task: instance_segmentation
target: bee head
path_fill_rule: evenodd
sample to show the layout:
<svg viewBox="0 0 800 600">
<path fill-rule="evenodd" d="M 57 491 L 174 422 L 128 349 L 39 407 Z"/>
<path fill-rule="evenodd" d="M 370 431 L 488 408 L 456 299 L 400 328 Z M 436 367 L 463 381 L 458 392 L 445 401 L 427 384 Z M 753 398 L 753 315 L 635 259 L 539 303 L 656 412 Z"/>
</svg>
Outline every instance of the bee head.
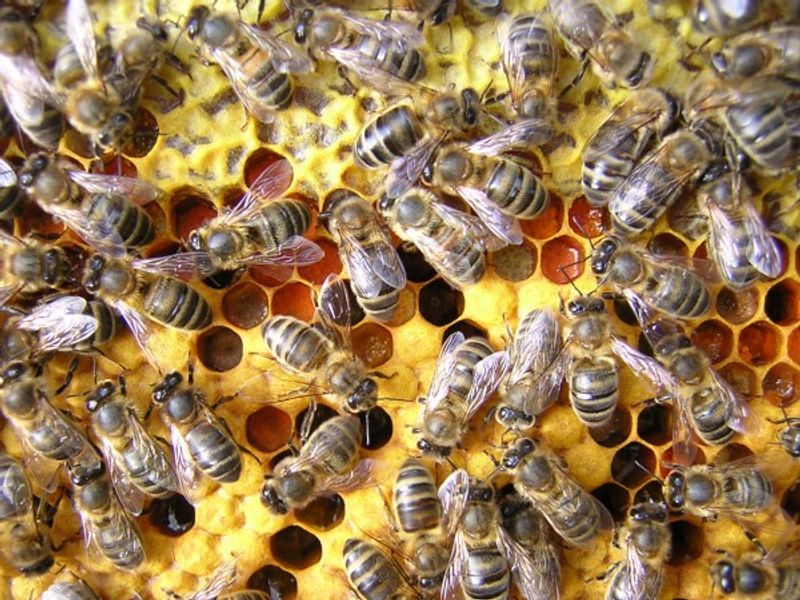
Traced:
<svg viewBox="0 0 800 600">
<path fill-rule="evenodd" d="M 513 406 L 519 406 L 524 399 L 527 398 L 527 391 L 521 386 L 515 386 L 508 389 L 506 396 L 507 403 L 499 407 L 495 414 L 495 418 L 498 423 L 508 429 L 526 429 L 533 425 L 534 420 L 534 416 L 523 411 L 513 408 Z"/>
<path fill-rule="evenodd" d="M 94 293 L 98 291 L 100 287 L 100 278 L 106 264 L 106 258 L 99 254 L 95 254 L 89 258 L 89 259 L 86 263 L 83 281 L 83 285 L 87 291 Z"/>
<path fill-rule="evenodd" d="M 163 404 L 169 396 L 184 380 L 180 372 L 173 372 L 166 375 L 163 380 L 154 390 L 152 394 L 152 400 L 159 404 Z"/>
<path fill-rule="evenodd" d="M 138 28 L 148 32 L 153 36 L 153 38 L 160 42 L 166 42 L 168 39 L 168 34 L 165 27 L 160 22 L 151 20 L 145 17 L 141 17 L 135 22 Z"/>
<path fill-rule="evenodd" d="M 396 207 L 398 199 L 385 194 L 378 200 L 377 205 L 378 210 L 384 217 L 388 217 Z"/>
<path fill-rule="evenodd" d="M 186 31 L 189 39 L 194 40 L 202 29 L 211 12 L 208 7 L 201 5 L 196 5 L 191 9 L 187 20 Z"/>
<path fill-rule="evenodd" d="M 115 112 L 107 119 L 105 123 L 92 137 L 93 149 L 96 156 L 101 157 L 108 151 L 119 148 L 125 144 L 133 135 L 134 127 L 134 117 L 128 110 L 120 110 Z"/>
<path fill-rule="evenodd" d="M 684 474 L 680 471 L 674 469 L 667 477 L 664 484 L 665 490 L 665 500 L 668 506 L 671 510 L 680 511 L 685 507 L 684 488 L 685 479 Z"/>
<path fill-rule="evenodd" d="M 606 237 L 598 243 L 593 250 L 590 264 L 592 272 L 597 276 L 603 276 L 608 273 L 612 259 L 622 244 L 619 240 L 613 237 Z"/>
<path fill-rule="evenodd" d="M 314 11 L 309 8 L 305 8 L 300 13 L 294 28 L 294 41 L 299 44 L 304 44 L 307 40 L 310 33 L 309 29 L 311 25 L 311 21 L 314 16 Z"/>
<path fill-rule="evenodd" d="M 567 311 L 570 316 L 574 317 L 589 313 L 593 313 L 600 314 L 605 312 L 605 302 L 600 298 L 589 296 L 581 296 L 568 302 L 566 306 Z"/>
<path fill-rule="evenodd" d="M 420 438 L 417 442 L 417 448 L 424 456 L 432 456 L 436 458 L 445 459 L 450 455 L 452 448 L 445 446 L 438 445 L 425 438 Z"/>
<path fill-rule="evenodd" d="M 654 502 L 650 501 L 633 505 L 629 510 L 628 514 L 631 519 L 638 522 L 643 522 L 652 521 L 661 523 L 665 523 L 668 517 L 668 513 L 666 505 L 662 502 Z"/>
<path fill-rule="evenodd" d="M 203 233 L 205 233 L 199 229 L 192 231 L 189 235 L 187 241 L 188 248 L 193 251 L 199 252 L 204 251 L 204 237 Z"/>
<path fill-rule="evenodd" d="M 267 475 L 262 486 L 260 493 L 260 498 L 263 505 L 274 514 L 279 515 L 284 515 L 288 513 L 289 508 L 286 503 L 281 497 L 278 490 L 276 478 L 271 475 Z"/>
<path fill-rule="evenodd" d="M 112 381 L 105 381 L 98 386 L 93 394 L 89 395 L 86 402 L 87 410 L 92 413 L 96 412 L 116 391 L 116 387 Z"/>
<path fill-rule="evenodd" d="M 472 502 L 492 502 L 494 498 L 494 489 L 488 484 L 480 480 L 472 478 L 469 483 L 467 495 L 467 501 Z"/>
<path fill-rule="evenodd" d="M 716 586 L 720 588 L 723 593 L 727 594 L 731 594 L 736 591 L 735 572 L 735 568 L 732 562 L 728 560 L 722 560 L 717 562 L 712 566 L 711 571 L 712 578 Z"/>
<path fill-rule="evenodd" d="M 502 469 L 512 470 L 518 467 L 523 458 L 535 451 L 536 445 L 534 441 L 530 438 L 520 438 L 510 447 L 504 453 L 500 465 Z"/>
<path fill-rule="evenodd" d="M 372 378 L 364 378 L 358 385 L 354 392 L 347 396 L 346 401 L 346 407 L 349 412 L 363 412 L 373 407 L 377 402 L 377 384 Z"/>
</svg>

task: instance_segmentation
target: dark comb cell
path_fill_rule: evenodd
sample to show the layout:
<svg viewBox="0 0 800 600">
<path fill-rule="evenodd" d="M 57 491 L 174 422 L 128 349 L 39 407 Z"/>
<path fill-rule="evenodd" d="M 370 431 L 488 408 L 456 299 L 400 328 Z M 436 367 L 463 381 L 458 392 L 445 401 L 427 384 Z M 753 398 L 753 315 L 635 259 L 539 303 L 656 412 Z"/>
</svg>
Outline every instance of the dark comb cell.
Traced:
<svg viewBox="0 0 800 600">
<path fill-rule="evenodd" d="M 202 364 L 210 370 L 220 372 L 231 370 L 239 364 L 243 355 L 243 343 L 240 336 L 229 328 L 222 326 L 216 326 L 201 334 L 197 341 L 197 355 Z"/>
<path fill-rule="evenodd" d="M 446 328 L 442 336 L 442 344 L 452 333 L 459 332 L 464 334 L 466 338 L 473 337 L 486 337 L 488 332 L 472 321 L 468 320 L 460 320 Z"/>
<path fill-rule="evenodd" d="M 606 507 L 616 522 L 623 519 L 626 513 L 630 499 L 629 492 L 624 488 L 615 483 L 606 483 L 592 491 L 592 495 Z"/>
<path fill-rule="evenodd" d="M 638 417 L 637 424 L 637 434 L 639 438 L 655 446 L 660 446 L 669 442 L 672 437 L 672 409 L 671 405 L 659 404 L 654 404 L 643 409 Z"/>
<path fill-rule="evenodd" d="M 680 566 L 696 560 L 702 555 L 704 548 L 704 536 L 702 527 L 693 524 L 687 521 L 679 520 L 668 524 L 672 535 L 672 546 L 670 555 L 666 563 L 672 566 Z"/>
<path fill-rule="evenodd" d="M 159 132 L 159 128 L 158 123 L 152 113 L 146 109 L 139 108 L 135 117 L 134 126 L 134 133 L 132 138 L 122 149 L 122 153 L 130 157 L 139 158 L 146 156 L 153 148 L 158 140 Z"/>
<path fill-rule="evenodd" d="M 325 404 L 317 403 L 315 407 L 311 423 L 308 428 L 309 434 L 314 432 L 324 422 L 338 415 L 338 412 Z M 309 408 L 304 408 L 295 418 L 295 431 L 299 436 L 299 432 L 303 429 L 304 421 L 308 412 Z"/>
<path fill-rule="evenodd" d="M 284 158 L 279 154 L 265 148 L 261 148 L 256 150 L 246 159 L 244 167 L 244 181 L 248 188 L 268 166 Z M 291 166 L 287 164 L 287 168 L 289 168 L 291 174 Z"/>
<path fill-rule="evenodd" d="M 322 554 L 322 547 L 318 538 L 299 526 L 291 525 L 274 534 L 270 539 L 270 549 L 273 556 L 281 563 L 292 569 L 301 570 L 307 568 L 320 561 Z"/>
<path fill-rule="evenodd" d="M 197 191 L 191 188 L 184 188 L 172 194 L 169 204 L 172 208 L 171 213 L 172 228 L 174 236 L 186 242 L 190 233 L 217 216 L 217 208 L 211 201 L 204 197 Z"/>
<path fill-rule="evenodd" d="M 296 578 L 290 573 L 275 565 L 266 565 L 253 573 L 247 580 L 247 589 L 260 591 L 266 593 L 270 600 L 296 600 L 298 587 Z"/>
<path fill-rule="evenodd" d="M 610 421 L 604 428 L 589 428 L 589 433 L 593 440 L 600 445 L 609 448 L 615 447 L 625 441 L 629 437 L 632 427 L 632 419 L 629 411 L 623 408 L 617 407 L 614 412 Z"/>
<path fill-rule="evenodd" d="M 611 471 L 613 479 L 630 489 L 636 488 L 647 481 L 656 468 L 656 456 L 651 449 L 637 442 L 632 442 L 616 452 L 611 463 Z"/>
<path fill-rule="evenodd" d="M 430 280 L 436 275 L 436 271 L 430 264 L 426 262 L 422 253 L 413 248 L 407 249 L 402 245 L 396 249 L 401 261 L 406 271 L 407 278 L 410 282 L 419 283 L 423 283 Z"/>
<path fill-rule="evenodd" d="M 224 316 L 232 325 L 244 329 L 250 329 L 261 323 L 268 315 L 268 298 L 262 288 L 250 282 L 244 282 L 237 285 L 225 293 L 222 302 L 222 311 Z"/>
<path fill-rule="evenodd" d="M 729 327 L 717 320 L 709 320 L 700 324 L 693 332 L 691 336 L 692 342 L 708 356 L 713 363 L 717 363 L 723 360 L 729 356 L 733 348 L 733 334 Z"/>
<path fill-rule="evenodd" d="M 289 441 L 292 431 L 292 421 L 290 416 L 284 411 L 272 406 L 265 406 L 252 413 L 247 417 L 245 429 L 248 443 L 254 448 L 263 452 L 273 452 L 284 446 Z"/>
<path fill-rule="evenodd" d="M 766 294 L 765 301 L 765 312 L 770 321 L 779 325 L 785 326 L 794 324 L 800 317 L 800 284 L 795 281 L 787 279 L 773 285 Z"/>
<path fill-rule="evenodd" d="M 755 288 L 751 288 L 737 292 L 727 288 L 723 288 L 719 293 L 717 299 L 717 309 L 719 316 L 731 324 L 738 325 L 750 320 L 754 315 L 758 308 L 759 298 L 759 291 Z"/>
<path fill-rule="evenodd" d="M 425 320 L 434 325 L 441 326 L 449 324 L 460 316 L 464 309 L 464 298 L 461 292 L 450 287 L 445 281 L 439 279 L 427 284 L 420 290 L 419 301 L 421 314 Z"/>
<path fill-rule="evenodd" d="M 195 507 L 181 495 L 175 494 L 169 497 L 155 499 L 150 506 L 149 518 L 152 525 L 163 534 L 172 537 L 178 537 L 190 531 L 195 523 Z"/>
<path fill-rule="evenodd" d="M 385 410 L 379 406 L 377 406 L 367 411 L 358 414 L 362 427 L 362 446 L 369 450 L 376 450 L 388 443 L 392 436 L 393 432 L 393 426 L 391 418 Z"/>
</svg>

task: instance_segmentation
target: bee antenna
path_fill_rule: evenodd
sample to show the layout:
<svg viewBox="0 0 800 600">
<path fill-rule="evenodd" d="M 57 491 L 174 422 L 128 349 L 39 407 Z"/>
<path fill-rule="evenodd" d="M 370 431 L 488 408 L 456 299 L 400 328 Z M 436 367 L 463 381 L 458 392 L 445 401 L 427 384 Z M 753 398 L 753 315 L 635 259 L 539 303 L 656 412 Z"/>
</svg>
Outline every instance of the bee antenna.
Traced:
<svg viewBox="0 0 800 600">
<path fill-rule="evenodd" d="M 655 481 L 663 482 L 653 471 L 638 461 L 638 459 L 634 459 L 635 466 L 651 476 Z M 648 496 L 649 498 L 649 493 Z"/>
<path fill-rule="evenodd" d="M 589 255 L 583 259 L 559 266 L 557 270 L 561 272 L 567 279 L 569 284 L 582 296 L 586 295 L 577 286 L 574 281 L 574 278 L 567 273 L 567 269 L 571 268 L 584 262 L 589 259 Z"/>
<path fill-rule="evenodd" d="M 583 225 L 579 220 L 574 220 L 574 224 L 582 235 L 586 238 L 593 252 L 595 250 L 595 246 L 593 242 L 592 238 L 586 230 Z"/>
</svg>

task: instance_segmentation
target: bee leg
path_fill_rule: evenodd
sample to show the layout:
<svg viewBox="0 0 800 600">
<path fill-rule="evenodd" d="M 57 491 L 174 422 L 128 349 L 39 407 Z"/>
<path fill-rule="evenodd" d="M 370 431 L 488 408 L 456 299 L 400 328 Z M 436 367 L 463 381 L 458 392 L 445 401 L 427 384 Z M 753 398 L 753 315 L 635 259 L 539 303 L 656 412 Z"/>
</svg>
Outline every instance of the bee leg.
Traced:
<svg viewBox="0 0 800 600">
<path fill-rule="evenodd" d="M 80 355 L 76 355 L 72 360 L 65 375 L 64 381 L 60 387 L 56 389 L 55 394 L 59 395 L 65 391 L 69 387 L 76 372 L 80 364 Z"/>
<path fill-rule="evenodd" d="M 609 575 L 610 575 L 618 568 L 622 561 L 617 561 L 610 566 L 607 570 L 596 576 L 592 578 L 585 580 L 585 582 L 599 581 L 603 581 L 607 579 Z"/>
<path fill-rule="evenodd" d="M 383 373 L 379 371 L 374 371 L 369 373 L 368 374 L 368 375 L 382 379 L 386 380 L 394 378 L 398 374 L 396 371 L 388 375 Z"/>
<path fill-rule="evenodd" d="M 744 528 L 744 534 L 748 539 L 757 549 L 762 556 L 766 556 L 768 552 L 762 543 L 756 536 L 756 535 Z"/>
<path fill-rule="evenodd" d="M 257 18 L 256 23 L 260 25 L 261 21 L 265 7 L 265 0 L 259 0 L 259 3 L 257 13 Z"/>
<path fill-rule="evenodd" d="M 149 77 L 170 94 L 174 98 L 170 101 L 163 101 L 159 103 L 162 114 L 167 114 L 176 108 L 182 105 L 185 99 L 185 92 L 182 88 L 176 90 L 170 86 L 168 82 L 164 78 L 154 74 Z"/>
<path fill-rule="evenodd" d="M 570 92 L 573 88 L 577 86 L 584 76 L 589 66 L 589 61 L 588 57 L 584 54 L 582 58 L 583 62 L 581 68 L 574 78 L 563 88 L 559 94 L 559 98 L 563 97 Z"/>
<path fill-rule="evenodd" d="M 342 65 L 340 63 L 337 67 L 337 73 L 343 80 L 345 84 L 343 95 L 355 96 L 357 92 L 358 88 L 352 82 L 347 75 L 346 68 Z"/>
</svg>

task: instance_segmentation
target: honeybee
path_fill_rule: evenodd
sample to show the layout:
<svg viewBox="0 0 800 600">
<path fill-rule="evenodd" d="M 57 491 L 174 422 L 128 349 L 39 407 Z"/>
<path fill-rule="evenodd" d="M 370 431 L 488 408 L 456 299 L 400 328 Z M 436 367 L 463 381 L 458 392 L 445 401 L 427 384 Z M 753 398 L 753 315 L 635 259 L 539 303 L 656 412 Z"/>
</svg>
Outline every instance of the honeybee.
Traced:
<svg viewBox="0 0 800 600">
<path fill-rule="evenodd" d="M 181 280 L 160 274 L 160 259 L 112 258 L 97 253 L 87 260 L 83 280 L 85 289 L 113 307 L 127 325 L 144 355 L 153 366 L 159 366 L 150 348 L 151 327 L 143 320 L 143 315 L 163 325 L 188 331 L 196 331 L 208 326 L 212 319 L 212 310 L 206 299 L 196 290 Z"/>
<path fill-rule="evenodd" d="M 604 206 L 620 183 L 628 177 L 654 140 L 662 137 L 673 125 L 680 111 L 677 101 L 668 93 L 658 88 L 649 88 L 633 92 L 624 102 L 620 103 L 587 142 L 582 153 L 583 168 L 582 181 L 583 191 L 589 203 L 595 206 Z"/>
<path fill-rule="evenodd" d="M 0 395 L 2 411 L 20 442 L 28 469 L 36 484 L 45 491 L 53 491 L 57 482 L 56 471 L 62 462 L 67 464 L 76 480 L 82 481 L 103 472 L 103 464 L 84 434 L 73 421 L 51 404 L 45 393 L 40 364 L 28 361 L 14 361 L 4 366 L 0 376 Z"/>
<path fill-rule="evenodd" d="M 466 338 L 462 332 L 454 332 L 444 341 L 426 397 L 419 400 L 424 404 L 419 427 L 413 431 L 420 435 L 416 446 L 424 455 L 431 455 L 440 460 L 446 459 L 454 449 L 460 445 L 468 423 L 498 387 L 501 376 L 502 357 L 499 353 L 493 354 L 487 340 L 481 337 Z"/>
<path fill-rule="evenodd" d="M 50 585 L 42 594 L 40 600 L 100 600 L 96 594 L 83 581 L 77 581 L 73 582 L 57 582 Z"/>
<path fill-rule="evenodd" d="M 143 246 L 150 243 L 154 237 L 153 221 L 141 206 L 161 197 L 161 190 L 139 179 L 90 173 L 73 170 L 72 165 L 61 159 L 42 153 L 30 155 L 18 173 L 19 183 L 31 199 L 35 200 L 43 210 L 60 219 L 95 249 L 113 255 L 123 254 L 125 249 Z"/>
<path fill-rule="evenodd" d="M 205 277 L 221 270 L 233 270 L 251 265 L 274 271 L 277 277 L 289 278 L 292 267 L 316 263 L 324 255 L 318 245 L 302 236 L 311 225 L 311 211 L 302 201 L 287 199 L 264 201 L 282 194 L 291 184 L 291 169 L 284 159 L 270 165 L 258 176 L 249 189 L 235 206 L 207 222 L 189 234 L 187 241 L 190 251 L 164 257 L 159 262 L 159 271 L 179 276 L 189 273 Z"/>
<path fill-rule="evenodd" d="M 755 207 L 748 185 L 723 162 L 720 171 L 711 170 L 704 178 L 705 183 L 698 188 L 698 204 L 706 210 L 709 216 L 708 248 L 718 271 L 730 288 L 737 290 L 749 287 L 762 275 L 768 278 L 775 278 L 782 272 L 783 262 L 778 243 L 771 235 Z M 711 171 L 716 176 L 710 177 Z"/>
<path fill-rule="evenodd" d="M 0 332 L 0 363 L 4 364 L 14 360 L 27 360 L 43 356 L 51 352 L 81 348 L 91 343 L 97 331 L 99 324 L 95 317 L 86 313 L 90 307 L 85 299 L 75 296 L 63 296 L 39 305 L 28 314 L 12 321 Z"/>
<path fill-rule="evenodd" d="M 486 251 L 495 251 L 505 246 L 505 242 L 494 236 L 478 218 L 450 207 L 442 202 L 432 191 L 417 186 L 406 191 L 397 198 L 384 195 L 378 203 L 378 209 L 394 233 L 402 240 L 413 243 L 425 258 L 450 285 L 456 289 L 479 282 L 486 270 Z"/>
<path fill-rule="evenodd" d="M 236 94 L 250 115 L 262 123 L 271 123 L 276 111 L 287 108 L 291 102 L 293 94 L 293 86 L 290 74 L 308 73 L 312 68 L 312 62 L 296 49 L 255 26 L 244 23 L 224 13 L 213 13 L 207 6 L 197 5 L 191 9 L 186 26 L 187 33 L 205 59 L 215 63 L 223 70 Z"/>
<path fill-rule="evenodd" d="M 771 478 L 778 472 L 774 463 L 769 463 L 763 455 L 759 457 L 750 456 L 721 465 L 699 465 L 687 466 L 675 465 L 663 482 L 663 495 L 670 510 L 685 512 L 700 518 L 715 520 L 721 517 L 741 525 L 752 533 L 769 528 L 785 534 L 781 527 L 789 526 L 789 519 L 781 510 L 774 495 Z M 757 519 L 757 513 L 768 515 L 763 523 Z"/>
<path fill-rule="evenodd" d="M 800 563 L 796 549 L 787 545 L 774 548 L 768 552 L 747 552 L 737 559 L 729 555 L 718 561 L 711 567 L 710 572 L 714 586 L 719 588 L 723 595 L 735 594 L 740 598 L 780 598 L 790 600 L 800 599 Z"/>
<path fill-rule="evenodd" d="M 343 558 L 346 572 L 351 588 L 357 593 L 357 597 L 362 600 L 381 600 L 390 598 L 394 600 L 413 600 L 419 597 L 408 585 L 405 580 L 404 575 L 393 561 L 381 550 L 374 544 L 355 538 L 348 538 L 343 547 Z"/>
<path fill-rule="evenodd" d="M 780 444 L 787 454 L 796 459 L 800 458 L 800 418 L 796 417 L 789 417 L 786 413 L 785 408 L 781 406 L 781 410 L 783 414 L 783 419 L 776 421 L 769 419 L 772 423 L 785 424 L 785 427 L 780 431 L 778 436 Z"/>
<path fill-rule="evenodd" d="M 316 497 L 352 490 L 364 486 L 369 482 L 375 465 L 373 460 L 360 459 L 361 424 L 355 415 L 340 415 L 323 422 L 308 438 L 302 446 L 298 455 L 286 457 L 273 468 L 272 474 L 266 475 L 260 494 L 261 502 L 274 514 L 286 514 L 291 510 L 304 507 Z"/>
<path fill-rule="evenodd" d="M 557 117 L 556 81 L 559 59 L 559 49 L 557 45 L 554 27 L 547 13 L 521 13 L 510 20 L 506 19 L 498 26 L 497 35 L 501 52 L 503 66 L 507 78 L 511 96 L 511 104 L 520 119 L 533 119 L 554 125 Z"/>
<path fill-rule="evenodd" d="M 558 598 L 561 573 L 559 557 L 553 533 L 546 521 L 531 504 L 512 489 L 511 493 L 501 493 L 499 504 L 502 526 L 509 536 L 522 547 L 530 558 L 530 564 L 534 567 L 533 578 L 526 582 L 520 582 L 523 573 L 513 573 L 517 587 L 521 589 L 535 590 L 535 594 L 526 597 L 546 600 Z"/>
<path fill-rule="evenodd" d="M 418 460 L 411 458 L 405 461 L 398 470 L 393 487 L 392 505 L 394 521 L 407 538 L 406 553 L 415 588 L 420 590 L 425 596 L 438 596 L 443 582 L 443 577 L 449 561 L 449 553 L 444 538 L 442 509 L 440 503 L 434 478 L 428 469 Z"/>
<path fill-rule="evenodd" d="M 664 369 L 652 369 L 640 372 L 673 398 L 674 415 L 673 424 L 674 453 L 678 462 L 689 464 L 695 451 L 690 443 L 693 430 L 703 442 L 710 445 L 721 445 L 727 443 L 736 432 L 753 433 L 758 431 L 759 426 L 741 395 L 712 368 L 708 356 L 694 346 L 683 328 L 678 323 L 661 318 L 655 319 L 647 308 L 634 296 L 627 295 L 628 300 L 658 361 L 663 365 Z"/>
<path fill-rule="evenodd" d="M 359 304 L 366 313 L 382 321 L 390 320 L 399 303 L 401 290 L 406 286 L 405 270 L 385 228 L 378 220 L 372 206 L 365 200 L 349 190 L 340 189 L 332 192 L 322 215 L 326 220 L 326 225 L 338 247 L 342 262 L 347 265 L 352 290 Z"/>
<path fill-rule="evenodd" d="M 326 382 L 332 392 L 340 397 L 343 409 L 351 413 L 366 412 L 377 404 L 377 384 L 362 362 L 353 352 L 349 329 L 351 310 L 345 282 L 331 274 L 322 285 L 317 302 L 316 316 L 320 326 L 311 326 L 291 316 L 273 316 L 264 323 L 261 330 L 264 341 L 273 357 L 283 369 L 313 378 L 318 382 Z"/>
<path fill-rule="evenodd" d="M 728 37 L 743 31 L 749 30 L 770 19 L 778 16 L 776 9 L 782 4 L 766 0 L 742 4 L 732 0 L 694 0 L 691 15 L 694 26 L 700 31 L 716 37 Z"/>
<path fill-rule="evenodd" d="M 237 572 L 235 560 L 230 560 L 223 563 L 216 569 L 214 573 L 202 587 L 186 599 L 189 600 L 270 600 L 270 596 L 267 593 L 255 590 L 245 590 L 230 592 L 226 592 L 234 583 L 237 577 Z"/>
<path fill-rule="evenodd" d="M 15 218 L 21 214 L 28 200 L 18 184 L 18 180 L 17 175 L 13 167 L 4 159 L 0 158 L 0 220 L 10 220 Z"/>
<path fill-rule="evenodd" d="M 48 530 L 53 521 L 47 522 L 42 511 L 46 504 L 42 499 L 36 512 L 33 507 L 33 497 L 23 465 L 18 461 L 4 453 L 0 453 L 0 523 L 3 527 L 3 554 L 12 566 L 25 575 L 46 573 L 54 564 L 53 550 Z"/>
<path fill-rule="evenodd" d="M 443 512 L 447 517 L 448 532 L 453 540 L 450 562 L 444 576 L 442 598 L 455 598 L 459 585 L 466 600 L 484 598 L 504 599 L 510 597 L 512 569 L 519 576 L 516 580 L 524 598 L 536 598 L 539 590 L 537 566 L 524 547 L 512 538 L 501 525 L 500 509 L 496 502 L 494 489 L 484 481 L 471 477 L 462 468 L 453 472 L 440 486 L 439 496 Z"/>
<path fill-rule="evenodd" d="M 508 331 L 508 336 L 511 341 L 510 348 L 502 352 L 507 374 L 500 386 L 500 399 L 495 414 L 496 421 L 508 429 L 525 430 L 532 426 L 536 416 L 545 411 L 557 398 L 563 376 L 561 370 L 549 368 L 556 362 L 562 346 L 560 325 L 556 316 L 552 311 L 545 309 L 534 309 L 519 322 L 515 335 Z"/>
<path fill-rule="evenodd" d="M 331 7 L 319 8 L 306 7 L 295 14 L 294 37 L 295 42 L 306 47 L 313 58 L 325 56 L 353 72 L 365 85 L 393 96 L 403 83 L 416 81 L 423 77 L 426 71 L 424 57 L 418 49 L 424 42 L 422 34 L 411 25 L 392 21 L 379 21 L 357 17 L 343 10 Z"/>
<path fill-rule="evenodd" d="M 125 404 L 125 380 L 120 378 L 119 389 L 110 381 L 103 382 L 88 397 L 86 403 L 94 433 L 99 439 L 112 484 L 123 507 L 131 514 L 137 516 L 141 514 L 146 496 L 164 498 L 179 490 L 175 473 L 165 452 L 144 427 L 131 407 Z"/>
<path fill-rule="evenodd" d="M 658 146 L 635 167 L 627 178 L 619 183 L 609 197 L 608 204 L 613 230 L 618 237 L 625 239 L 634 239 L 654 226 L 657 221 L 675 201 L 685 187 L 698 181 L 709 165 L 713 155 L 717 154 L 716 140 L 709 138 L 706 131 L 699 126 L 679 130 L 665 137 Z"/>
<path fill-rule="evenodd" d="M 606 600 L 658 600 L 663 584 L 663 570 L 671 549 L 671 535 L 668 525 L 668 508 L 661 502 L 648 501 L 636 504 L 630 507 L 627 521 L 622 531 L 626 554 L 624 562 L 616 565 L 605 596 Z"/>
<path fill-rule="evenodd" d="M 609 513 L 596 499 L 580 487 L 569 475 L 563 462 L 553 454 L 529 438 L 521 437 L 506 449 L 497 468 L 513 472 L 514 486 L 520 496 L 530 501 L 539 512 L 545 517 L 555 532 L 571 545 L 582 546 L 589 544 L 601 531 L 611 529 L 613 522 Z"/>
<path fill-rule="evenodd" d="M 788 95 L 792 92 L 791 86 L 775 78 L 767 77 L 753 77 L 728 81 L 710 76 L 700 76 L 687 89 L 685 103 L 688 109 L 687 117 L 691 119 L 708 118 L 719 120 L 739 147 L 753 162 L 767 171 L 775 172 L 798 165 L 798 161 L 794 147 L 792 121 L 786 111 Z"/>
<path fill-rule="evenodd" d="M 761 76 L 779 76 L 797 78 L 800 74 L 800 27 L 791 24 L 773 23 L 765 29 L 744 32 L 727 40 L 720 50 L 712 56 L 712 65 L 719 75 L 726 78 L 739 78 Z"/>
<path fill-rule="evenodd" d="M 86 548 L 90 555 L 98 553 L 107 559 L 120 569 L 129 570 L 136 569 L 146 559 L 141 537 L 136 525 L 122 507 L 107 476 L 98 476 L 81 485 L 76 485 L 73 495 L 75 509 L 79 516 Z"/>
<path fill-rule="evenodd" d="M 711 309 L 711 294 L 707 283 L 713 280 L 711 265 L 699 259 L 687 259 L 682 257 L 653 254 L 643 251 L 635 245 L 611 234 L 605 238 L 592 250 L 591 267 L 601 285 L 608 282 L 628 296 L 635 295 L 648 306 L 679 319 L 694 319 L 707 315 Z"/>
<path fill-rule="evenodd" d="M 163 422 L 169 428 L 177 482 L 182 494 L 191 502 L 196 504 L 201 499 L 202 474 L 219 483 L 231 483 L 238 480 L 242 469 L 242 459 L 240 449 L 223 419 L 214 414 L 213 409 L 207 404 L 205 395 L 194 385 L 191 365 L 186 383 L 179 372 L 170 372 L 152 392 L 152 401 L 158 407 Z"/>
<path fill-rule="evenodd" d="M 39 51 L 39 40 L 29 19 L 14 7 L 6 6 L 0 9 L 0 87 L 5 105 L 19 128 L 38 146 L 51 150 L 56 150 L 64 131 L 64 119 L 59 109 L 61 104 L 51 83 L 44 74 L 45 70 L 38 57 Z"/>
<path fill-rule="evenodd" d="M 573 57 L 580 60 L 590 59 L 596 75 L 609 85 L 632 89 L 645 85 L 651 78 L 654 65 L 653 57 L 638 44 L 632 37 L 616 24 L 616 18 L 607 12 L 603 6 L 591 0 L 548 0 L 549 9 L 566 48 Z"/>
</svg>

